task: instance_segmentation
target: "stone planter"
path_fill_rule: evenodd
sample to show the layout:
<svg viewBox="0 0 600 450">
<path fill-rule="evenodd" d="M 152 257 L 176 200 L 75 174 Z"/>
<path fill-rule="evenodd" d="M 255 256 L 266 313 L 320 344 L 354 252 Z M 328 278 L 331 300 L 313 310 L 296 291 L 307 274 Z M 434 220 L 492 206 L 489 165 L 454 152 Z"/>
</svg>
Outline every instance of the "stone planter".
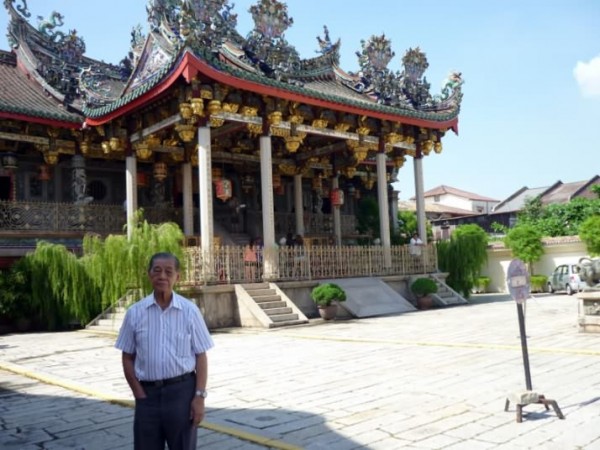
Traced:
<svg viewBox="0 0 600 450">
<path fill-rule="evenodd" d="M 586 291 L 583 291 L 577 294 L 579 303 L 578 308 L 578 323 L 580 332 L 589 333 L 600 333 L 600 290 L 590 290 Z"/>
<path fill-rule="evenodd" d="M 426 295 L 426 296 L 417 297 L 417 306 L 419 310 L 427 310 L 432 308 L 433 306 L 433 299 L 430 295 Z"/>
<path fill-rule="evenodd" d="M 337 313 L 338 305 L 334 303 L 328 306 L 318 306 L 318 310 L 321 317 L 325 320 L 331 320 L 335 318 Z"/>
</svg>

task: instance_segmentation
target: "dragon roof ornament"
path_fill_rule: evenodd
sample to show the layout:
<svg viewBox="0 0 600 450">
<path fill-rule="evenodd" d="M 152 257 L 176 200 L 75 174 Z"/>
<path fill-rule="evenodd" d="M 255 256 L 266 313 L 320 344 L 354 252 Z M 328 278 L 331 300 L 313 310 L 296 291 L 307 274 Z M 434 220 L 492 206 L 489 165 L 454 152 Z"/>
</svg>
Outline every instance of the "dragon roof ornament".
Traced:
<svg viewBox="0 0 600 450">
<path fill-rule="evenodd" d="M 26 0 L 4 0 L 4 5 L 11 18 L 8 34 L 9 43 L 13 49 L 18 50 L 21 45 L 26 45 L 37 59 L 34 68 L 48 86 L 56 91 L 62 98 L 63 103 L 69 105 L 78 105 L 81 100 L 85 101 L 85 90 L 81 88 L 81 78 L 83 74 L 95 73 L 97 78 L 114 82 L 124 82 L 129 76 L 131 72 L 126 66 L 115 66 L 89 59 L 84 56 L 86 49 L 84 40 L 80 37 L 75 29 L 65 32 L 60 29 L 64 24 L 64 16 L 58 12 L 53 11 L 48 18 L 37 16 L 37 28 L 30 25 L 28 20 L 31 16 Z M 117 93 L 113 92 L 106 101 L 113 101 Z"/>
<path fill-rule="evenodd" d="M 232 13 L 233 5 L 229 5 L 227 0 L 149 0 L 146 7 L 150 29 L 159 33 L 164 37 L 176 48 L 185 45 L 197 51 L 207 49 L 212 52 L 217 52 L 226 39 L 236 38 L 237 15 Z"/>
<path fill-rule="evenodd" d="M 367 41 L 361 40 L 362 51 L 356 53 L 361 71 L 356 76 L 357 81 L 353 82 L 347 80 L 343 83 L 359 92 L 364 93 L 374 98 L 380 104 L 425 111 L 442 110 L 459 108 L 462 97 L 461 87 L 463 83 L 460 72 L 452 72 L 444 83 L 441 95 L 431 95 L 430 86 L 424 74 L 429 65 L 425 54 L 418 47 L 414 49 L 410 48 L 402 58 L 403 70 L 399 72 L 393 72 L 387 66 L 395 54 L 391 48 L 391 41 L 384 36 L 373 36 Z"/>
</svg>

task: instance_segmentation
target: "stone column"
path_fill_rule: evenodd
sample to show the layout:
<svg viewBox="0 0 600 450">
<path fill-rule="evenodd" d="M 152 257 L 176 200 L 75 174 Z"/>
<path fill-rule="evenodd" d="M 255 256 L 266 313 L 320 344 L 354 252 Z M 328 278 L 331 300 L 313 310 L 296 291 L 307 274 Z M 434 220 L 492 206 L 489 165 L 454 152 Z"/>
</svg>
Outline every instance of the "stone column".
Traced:
<svg viewBox="0 0 600 450">
<path fill-rule="evenodd" d="M 273 174 L 271 140 L 271 136 L 260 136 L 260 158 L 261 180 L 262 207 L 263 229 L 263 276 L 265 280 L 275 279 L 277 276 L 277 256 L 275 238 L 274 209 L 274 204 L 272 182 L 272 172 Z"/>
<path fill-rule="evenodd" d="M 392 190 L 390 201 L 390 217 L 392 226 L 392 230 L 395 235 L 399 229 L 398 218 L 398 214 L 399 210 L 398 206 L 399 196 L 399 191 L 395 190 Z"/>
<path fill-rule="evenodd" d="M 138 208 L 137 189 L 137 160 L 135 156 L 127 156 L 125 161 L 126 165 L 126 206 L 127 228 L 127 236 L 128 240 L 131 240 L 134 226 L 134 222 L 135 212 Z"/>
<path fill-rule="evenodd" d="M 193 213 L 193 199 L 192 176 L 192 168 L 191 163 L 187 162 L 182 165 L 183 191 L 183 233 L 187 236 L 193 235 L 194 226 L 193 221 L 194 220 Z"/>
<path fill-rule="evenodd" d="M 381 241 L 383 249 L 384 263 L 384 267 L 388 268 L 392 266 L 391 249 L 391 244 L 389 218 L 388 203 L 388 193 L 386 173 L 386 156 L 384 152 L 381 151 L 376 154 L 377 178 L 378 197 L 379 209 L 380 229 Z"/>
<path fill-rule="evenodd" d="M 199 185 L 200 223 L 201 244 L 203 264 L 202 271 L 204 281 L 210 281 L 215 278 L 214 261 L 213 212 L 212 166 L 211 154 L 210 127 L 203 126 L 198 127 L 198 163 Z"/>
<path fill-rule="evenodd" d="M 303 200 L 302 179 L 302 175 L 297 173 L 294 177 L 294 204 L 295 212 L 296 234 L 304 236 L 305 232 L 304 225 L 304 211 Z"/>
<path fill-rule="evenodd" d="M 86 197 L 87 183 L 85 165 L 85 160 L 83 156 L 79 155 L 74 155 L 71 160 L 72 172 L 72 183 L 71 185 L 73 202 L 78 205 L 85 204 L 87 196 Z"/>
<path fill-rule="evenodd" d="M 341 217 L 340 206 L 332 206 L 333 222 L 333 227 L 335 242 L 338 246 L 342 244 Z M 339 178 L 336 174 L 332 179 L 332 191 L 339 188 Z"/>
<path fill-rule="evenodd" d="M 418 229 L 418 234 L 424 245 L 427 244 L 426 219 L 424 197 L 422 158 L 420 151 L 417 151 L 417 155 L 413 160 L 416 204 L 416 209 Z"/>
</svg>

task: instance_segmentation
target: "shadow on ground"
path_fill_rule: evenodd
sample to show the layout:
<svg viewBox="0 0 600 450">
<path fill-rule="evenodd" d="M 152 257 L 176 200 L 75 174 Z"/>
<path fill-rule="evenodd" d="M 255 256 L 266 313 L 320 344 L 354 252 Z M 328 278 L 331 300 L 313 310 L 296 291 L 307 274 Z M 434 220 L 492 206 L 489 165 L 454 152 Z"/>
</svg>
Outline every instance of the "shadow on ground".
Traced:
<svg viewBox="0 0 600 450">
<path fill-rule="evenodd" d="M 62 388 L 47 385 L 27 378 L 3 372 L 0 384 L 0 448 L 4 450 L 44 449 L 55 450 L 129 450 L 133 447 L 133 409 L 86 397 L 80 397 Z M 323 417 L 298 411 L 257 409 L 207 409 L 207 420 L 214 426 L 209 429 L 201 427 L 198 434 L 198 448 L 207 449 L 240 448 L 249 449 L 310 448 L 314 449 L 357 448 L 359 444 L 349 440 L 327 427 Z M 21 391 L 45 391 L 49 389 L 56 391 L 58 395 L 38 395 Z M 232 433 L 217 431 L 213 428 L 228 428 Z"/>
</svg>

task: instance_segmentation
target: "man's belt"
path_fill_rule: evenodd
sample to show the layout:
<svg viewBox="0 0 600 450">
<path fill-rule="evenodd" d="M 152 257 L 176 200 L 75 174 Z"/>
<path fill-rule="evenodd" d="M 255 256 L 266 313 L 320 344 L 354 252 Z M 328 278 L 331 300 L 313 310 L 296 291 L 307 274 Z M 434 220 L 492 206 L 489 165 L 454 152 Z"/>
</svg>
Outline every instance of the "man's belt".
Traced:
<svg viewBox="0 0 600 450">
<path fill-rule="evenodd" d="M 178 376 L 166 379 L 153 381 L 144 381 L 140 380 L 140 384 L 145 387 L 160 387 L 177 383 L 181 382 L 191 377 L 195 376 L 195 372 L 190 372 L 183 375 Z"/>
</svg>

